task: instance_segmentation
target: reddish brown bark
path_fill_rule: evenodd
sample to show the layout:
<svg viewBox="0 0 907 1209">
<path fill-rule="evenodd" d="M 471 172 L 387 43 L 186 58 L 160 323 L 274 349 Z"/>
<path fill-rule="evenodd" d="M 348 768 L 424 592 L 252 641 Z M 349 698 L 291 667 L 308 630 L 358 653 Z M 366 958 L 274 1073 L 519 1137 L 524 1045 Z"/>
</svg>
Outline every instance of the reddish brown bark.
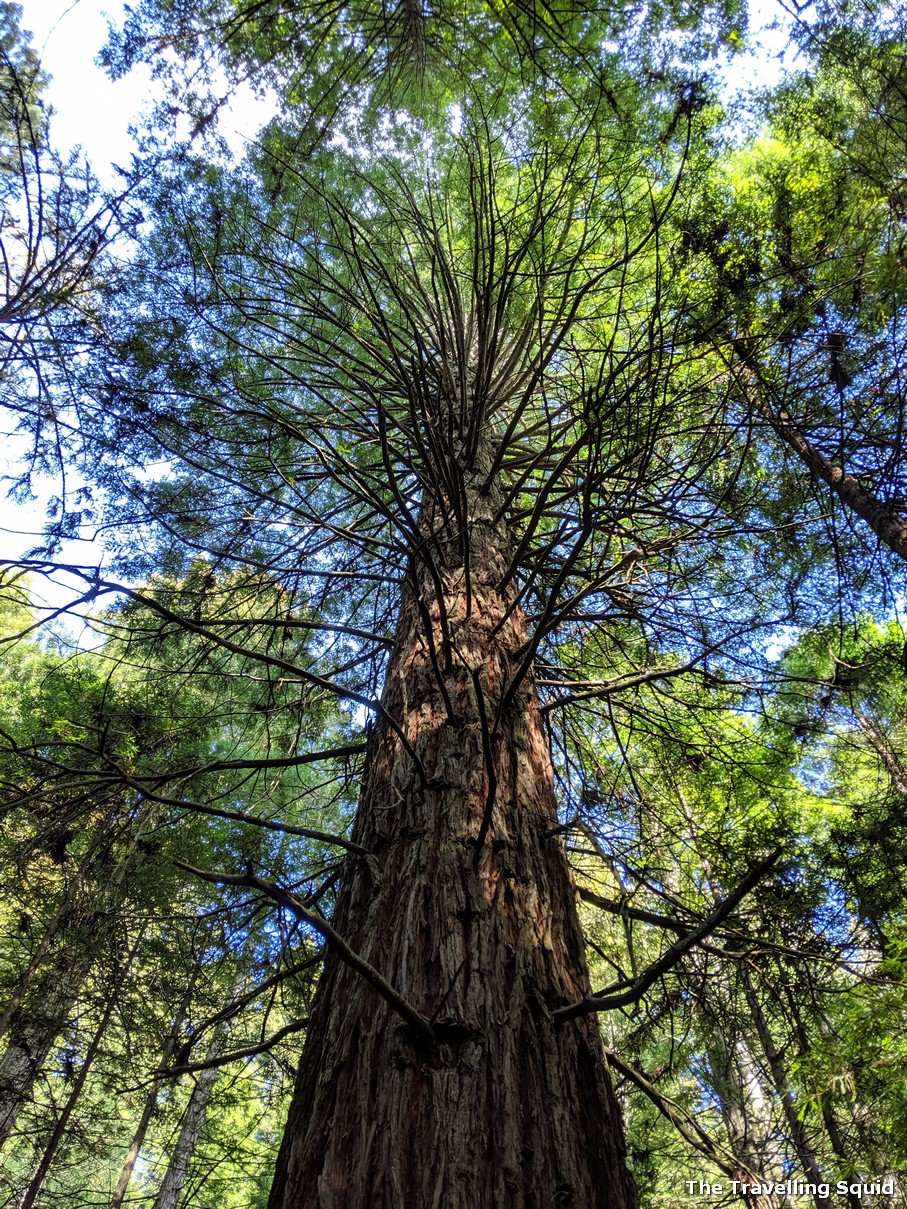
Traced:
<svg viewBox="0 0 907 1209">
<path fill-rule="evenodd" d="M 463 542 L 430 541 L 436 568 L 416 563 L 403 605 L 382 704 L 403 734 L 380 718 L 373 733 L 354 839 L 377 855 L 377 878 L 362 859 L 351 857 L 334 918 L 335 929 L 433 1025 L 435 1043 L 420 1037 L 351 967 L 328 954 L 270 1200 L 271 1209 L 535 1209 L 545 1206 L 627 1209 L 635 1200 L 625 1165 L 622 1132 L 594 1016 L 554 1027 L 549 1012 L 589 993 L 574 887 L 560 839 L 546 834 L 557 824 L 550 751 L 530 676 L 504 704 L 526 640 L 525 622 L 510 589 L 500 590 L 509 546 L 486 497 L 468 500 L 470 565 L 446 552 Z"/>
</svg>

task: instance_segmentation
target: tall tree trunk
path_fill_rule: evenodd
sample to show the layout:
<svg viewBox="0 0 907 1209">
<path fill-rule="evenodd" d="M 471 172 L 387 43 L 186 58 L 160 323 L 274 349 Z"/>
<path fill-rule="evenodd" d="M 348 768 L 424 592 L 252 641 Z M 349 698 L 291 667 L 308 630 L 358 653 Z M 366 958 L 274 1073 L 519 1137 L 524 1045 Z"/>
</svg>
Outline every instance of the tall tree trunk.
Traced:
<svg viewBox="0 0 907 1209">
<path fill-rule="evenodd" d="M 898 755 L 890 744 L 884 730 L 877 721 L 858 710 L 853 711 L 861 730 L 878 756 L 890 779 L 892 789 L 901 796 L 907 796 L 907 771 Z"/>
<path fill-rule="evenodd" d="M 433 1040 L 416 1033 L 356 971 L 330 951 L 318 992 L 270 1200 L 271 1209 L 532 1209 L 548 1206 L 627 1209 L 636 1199 L 625 1165 L 622 1129 L 594 1016 L 553 1028 L 549 1010 L 582 997 L 589 989 L 575 890 L 560 840 L 549 833 L 557 824 L 550 750 L 531 675 L 523 672 L 527 628 L 512 583 L 502 587 L 511 546 L 489 495 L 466 489 L 467 532 L 443 541 L 429 534 L 423 558 L 411 567 L 378 721 L 372 734 L 354 838 L 376 855 L 380 876 L 358 858 L 348 863 L 333 922 L 338 933 L 432 1024 Z"/>
<path fill-rule="evenodd" d="M 770 1027 L 757 993 L 750 980 L 748 973 L 743 971 L 744 991 L 754 1024 L 769 1066 L 775 1088 L 783 1109 L 787 1126 L 806 1180 L 816 1186 L 817 1190 L 813 1197 L 817 1209 L 832 1209 L 833 1202 L 829 1197 L 821 1196 L 818 1191 L 823 1178 L 815 1151 L 810 1140 L 805 1124 L 798 1114 L 793 1092 L 782 1059 L 781 1053 L 774 1043 Z"/>
<path fill-rule="evenodd" d="M 753 1056 L 742 1036 L 735 1040 L 723 1039 L 709 1049 L 709 1062 L 732 1152 L 744 1163 L 747 1169 L 757 1173 L 762 1181 L 773 1183 L 785 1179 L 783 1167 L 772 1141 L 772 1127 L 770 1107 L 766 1101 Z M 741 1194 L 748 1209 L 779 1209 L 779 1198 L 773 1193 Z"/>
<path fill-rule="evenodd" d="M 99 939 L 111 926 L 110 919 L 120 909 L 129 880 L 141 858 L 138 843 L 143 827 L 155 817 L 156 807 L 146 806 L 133 825 L 122 859 L 114 867 L 99 868 L 105 879 L 90 891 L 84 886 L 91 856 L 78 871 L 36 953 L 4 1011 L 1 1023 L 8 1032 L 7 1048 L 0 1059 L 0 1149 L 9 1138 L 21 1108 L 31 1097 L 32 1089 L 57 1036 L 62 1032 L 84 981 L 97 956 Z M 109 839 L 109 833 L 97 838 L 92 855 Z M 45 960 L 55 944 L 59 946 L 45 965 Z"/>
<path fill-rule="evenodd" d="M 133 1135 L 132 1141 L 127 1152 L 109 1203 L 109 1209 L 121 1209 L 149 1126 L 158 1106 L 158 1101 L 162 1080 L 154 1080 L 144 1102 L 143 1109 Z M 170 1058 L 175 1047 L 171 1043 L 172 1037 L 163 1050 L 162 1065 Z"/>
<path fill-rule="evenodd" d="M 153 1209 L 176 1209 L 189 1170 L 189 1166 L 204 1125 L 211 1096 L 216 1082 L 221 1072 L 219 1066 L 212 1066 L 199 1072 L 182 1120 L 179 1136 L 170 1154 L 167 1170 L 154 1201 Z M 234 1021 L 228 1017 L 217 1025 L 206 1053 L 206 1062 L 218 1058 L 223 1054 Z M 228 1002 L 229 1004 L 241 993 L 243 981 L 241 976 L 234 984 L 233 992 Z"/>
<path fill-rule="evenodd" d="M 168 1167 L 154 1202 L 153 1209 L 176 1209 L 189 1170 L 189 1166 L 204 1125 L 211 1096 L 220 1072 L 218 1064 L 199 1071 L 182 1121 L 179 1136 L 170 1156 Z M 246 982 L 245 962 L 254 949 L 253 937 L 250 933 L 243 951 L 240 968 L 235 975 L 230 994 L 223 1005 L 224 1017 L 217 1025 L 206 1052 L 205 1061 L 212 1062 L 223 1055 L 234 1021 L 231 1010 L 242 993 Z"/>
<path fill-rule="evenodd" d="M 757 361 L 742 338 L 731 338 L 731 345 L 751 376 L 751 381 L 742 381 L 745 396 L 750 405 L 770 426 L 778 437 L 800 460 L 815 477 L 826 484 L 845 506 L 866 522 L 879 539 L 903 559 L 907 559 L 907 519 L 894 507 L 868 489 L 863 482 L 827 457 L 807 437 L 785 410 L 771 401 L 771 394 Z"/>
<path fill-rule="evenodd" d="M 31 986 L 39 974 L 51 948 L 65 930 L 69 922 L 76 914 L 77 895 L 81 888 L 88 863 L 87 860 L 71 879 L 57 910 L 45 929 L 43 936 L 0 1014 L 0 1037 L 5 1035 Z"/>
<path fill-rule="evenodd" d="M 741 1173 L 741 1183 L 782 1182 L 784 1178 L 784 1165 L 775 1143 L 771 1107 L 764 1093 L 758 1065 L 744 1035 L 732 1024 L 733 1018 L 730 1008 L 736 996 L 726 968 L 712 976 L 710 990 L 721 995 L 716 1005 L 726 1021 L 722 1033 L 708 1048 L 709 1062 L 732 1152 L 741 1160 L 747 1169 L 760 1175 L 760 1181 L 749 1180 Z M 690 835 L 694 843 L 711 897 L 716 906 L 722 901 L 722 895 L 709 858 L 701 848 L 699 823 L 679 785 L 677 795 Z M 742 1195 L 748 1209 L 778 1209 L 779 1203 L 776 1194 Z"/>
<path fill-rule="evenodd" d="M 158 1098 L 164 1078 L 155 1078 L 152 1082 L 145 1100 L 143 1108 L 109 1203 L 108 1209 L 121 1209 L 150 1124 L 158 1106 Z M 200 963 L 194 966 L 170 1031 L 164 1044 L 160 1058 L 160 1067 L 166 1069 L 178 1047 L 186 1012 L 201 969 Z"/>
<path fill-rule="evenodd" d="M 819 1099 L 822 1118 L 832 1153 L 839 1162 L 839 1174 L 853 1172 L 859 1165 L 853 1161 L 853 1156 L 849 1154 L 833 1111 L 828 1089 L 821 1089 Z M 793 992 L 792 988 L 789 984 L 785 989 L 801 1059 L 808 1056 L 812 1047 L 808 1031 Z M 860 1209 L 860 1196 L 848 1191 L 844 1196 L 849 1209 Z M 821 1011 L 818 1017 L 820 1031 L 824 1031 Z M 826 1031 L 832 1032 L 829 1024 Z"/>
<path fill-rule="evenodd" d="M 0 1148 L 9 1139 L 20 1111 L 31 1095 L 34 1084 L 56 1039 L 64 1029 L 85 977 L 93 962 L 93 953 L 79 946 L 61 951 L 50 966 L 35 979 L 29 991 L 11 1015 L 7 1047 L 0 1061 Z"/>
<path fill-rule="evenodd" d="M 123 984 L 141 943 L 144 933 L 144 928 L 136 938 L 128 955 L 114 973 L 104 1009 L 88 1047 L 66 1103 L 59 1115 L 34 1175 L 20 1205 L 20 1209 L 32 1209 L 66 1132 L 71 1117 L 79 1101 L 88 1076 L 105 1036 L 107 1027 L 118 1003 Z"/>
</svg>

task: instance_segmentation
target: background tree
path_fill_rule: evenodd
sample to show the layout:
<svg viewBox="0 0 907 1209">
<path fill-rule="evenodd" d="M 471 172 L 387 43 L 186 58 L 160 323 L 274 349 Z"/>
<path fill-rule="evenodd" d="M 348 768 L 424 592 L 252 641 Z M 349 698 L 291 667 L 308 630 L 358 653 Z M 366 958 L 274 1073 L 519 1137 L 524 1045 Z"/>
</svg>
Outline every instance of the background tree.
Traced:
<svg viewBox="0 0 907 1209">
<path fill-rule="evenodd" d="M 99 326 L 97 283 L 102 276 L 112 284 L 116 269 L 112 246 L 133 230 L 137 215 L 128 202 L 128 188 L 117 194 L 105 194 L 78 151 L 62 157 L 51 145 L 49 113 L 42 95 L 46 81 L 27 32 L 20 29 L 21 7 L 6 0 L 0 6 L 0 372 L 9 426 L 4 435 L 18 434 L 24 445 L 21 473 L 12 488 L 27 497 L 33 474 L 50 474 L 67 483 L 65 471 L 78 428 L 78 396 L 71 373 L 73 363 L 97 339 Z M 79 504 L 90 501 L 90 488 L 84 485 L 69 493 L 62 486 L 56 503 L 58 536 L 72 535 L 80 520 Z"/>
<path fill-rule="evenodd" d="M 132 609 L 129 644 L 112 641 L 99 652 L 74 653 L 25 641 L 7 645 L 4 734 L 4 1023 L 10 1030 L 1 1064 L 9 1193 L 74 1205 L 92 1194 L 124 1197 L 144 1146 L 143 1166 L 168 1167 L 159 1152 L 185 1105 L 172 1080 L 194 1078 L 197 1062 L 218 1104 L 226 1091 L 210 1085 L 224 1064 L 246 1060 L 249 1069 L 233 1085 L 248 1091 L 247 1103 L 232 1110 L 234 1135 L 195 1129 L 194 1148 L 184 1147 L 183 1181 L 203 1154 L 255 1152 L 256 1131 L 278 1103 L 286 1073 L 280 1066 L 280 1037 L 290 1037 L 305 1014 L 306 977 L 318 964 L 317 954 L 292 927 L 262 930 L 259 914 L 241 899 L 228 906 L 182 889 L 171 856 L 272 864 L 312 904 L 331 889 L 330 836 L 292 823 L 315 808 L 320 822 L 343 813 L 344 779 L 320 785 L 284 758 L 262 759 L 262 730 L 276 744 L 329 723 L 323 709 L 311 702 L 304 722 L 299 697 L 270 682 L 253 703 L 246 695 L 249 682 L 236 666 L 206 658 L 205 651 L 177 632 L 164 670 L 150 659 L 140 617 Z M 14 609 L 7 630 L 22 630 L 26 601 L 20 585 L 7 584 Z M 238 809 L 249 777 L 256 783 L 248 791 L 263 817 Z M 231 1036 L 231 1052 L 212 1055 L 212 1032 Z M 169 645 L 156 627 L 153 642 L 158 655 Z M 244 717 L 236 727 L 235 694 L 243 698 Z M 185 591 L 192 611 L 198 595 L 191 580 Z M 236 1204 L 243 1204 L 243 1181 L 235 1177 Z M 157 589 L 176 605 L 181 591 Z M 244 752 L 252 765 L 222 757 Z M 110 628 L 121 629 L 124 618 L 109 617 Z M 276 1063 L 267 1077 L 259 1063 Z M 267 817 L 277 807 L 285 822 Z"/>
</svg>

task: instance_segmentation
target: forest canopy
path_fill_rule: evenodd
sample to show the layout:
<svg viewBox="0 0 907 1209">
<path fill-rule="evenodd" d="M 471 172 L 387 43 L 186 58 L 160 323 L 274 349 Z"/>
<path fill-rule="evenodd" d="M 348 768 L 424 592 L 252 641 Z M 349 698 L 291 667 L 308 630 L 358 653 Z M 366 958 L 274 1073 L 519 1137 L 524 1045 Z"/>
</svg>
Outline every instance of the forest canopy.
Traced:
<svg viewBox="0 0 907 1209">
<path fill-rule="evenodd" d="M 744 89 L 764 14 L 741 5 L 275 0 L 137 0 L 99 55 L 112 77 L 150 65 L 159 101 L 116 193 L 100 185 L 78 152 L 58 153 L 39 60 L 16 4 L 0 3 L 0 372 L 8 427 L 27 450 L 13 495 L 49 474 L 57 485 L 40 543 L 0 571 L 0 1189 L 6 1205 L 237 1209 L 627 1209 L 700 1203 L 770 1209 L 906 1206 L 907 744 L 905 301 L 907 297 L 907 26 L 888 5 L 837 0 L 771 10 L 787 46 L 777 83 Z M 274 115 L 242 157 L 231 154 L 217 124 L 240 84 L 270 101 Z M 96 566 L 70 557 L 70 538 L 99 534 Z M 70 584 L 67 603 L 42 608 L 43 584 Z"/>
</svg>

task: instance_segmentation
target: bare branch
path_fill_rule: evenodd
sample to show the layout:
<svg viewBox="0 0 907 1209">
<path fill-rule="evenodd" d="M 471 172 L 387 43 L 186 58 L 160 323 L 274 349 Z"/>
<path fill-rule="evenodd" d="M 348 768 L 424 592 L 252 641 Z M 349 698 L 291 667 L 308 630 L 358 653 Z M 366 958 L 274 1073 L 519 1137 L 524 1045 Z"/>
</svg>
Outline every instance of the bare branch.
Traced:
<svg viewBox="0 0 907 1209">
<path fill-rule="evenodd" d="M 431 1024 L 391 986 L 377 970 L 352 950 L 346 942 L 324 918 L 309 910 L 291 893 L 251 873 L 236 875 L 202 870 L 180 861 L 174 861 L 175 866 L 201 879 L 215 884 L 238 886 L 257 890 L 316 930 L 341 959 L 358 972 L 365 980 L 406 1022 L 423 1040 L 433 1045 L 435 1040 Z"/>
<path fill-rule="evenodd" d="M 308 1018 L 301 1018 L 279 1029 L 263 1042 L 216 1057 L 172 1067 L 159 1068 L 155 1073 L 159 1078 L 174 1078 L 186 1074 L 222 1066 L 270 1050 L 287 1036 L 306 1028 L 309 1023 Z"/>
<path fill-rule="evenodd" d="M 552 1012 L 552 1019 L 556 1026 L 588 1013 L 617 1008 L 637 1001 L 655 981 L 680 961 L 684 954 L 714 931 L 778 860 L 782 852 L 780 847 L 755 866 L 739 885 L 699 926 L 676 943 L 657 961 L 650 965 L 636 981 L 625 990 L 604 991 Z"/>
</svg>

